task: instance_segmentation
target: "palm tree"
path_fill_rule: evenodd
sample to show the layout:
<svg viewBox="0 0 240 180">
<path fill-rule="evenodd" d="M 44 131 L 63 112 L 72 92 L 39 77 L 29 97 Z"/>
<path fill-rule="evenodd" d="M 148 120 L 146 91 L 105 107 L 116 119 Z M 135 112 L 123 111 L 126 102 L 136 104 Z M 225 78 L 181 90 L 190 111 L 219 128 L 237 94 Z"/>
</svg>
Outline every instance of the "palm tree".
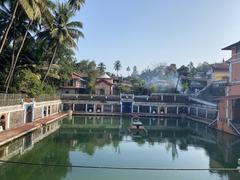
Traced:
<svg viewBox="0 0 240 180">
<path fill-rule="evenodd" d="M 100 72 L 103 73 L 105 72 L 106 68 L 105 64 L 102 62 L 100 63 L 99 63 L 98 67 L 97 67 Z"/>
<path fill-rule="evenodd" d="M 118 73 L 122 66 L 120 61 L 118 60 L 114 62 L 114 68 L 117 72 L 117 75 L 118 77 Z"/>
<path fill-rule="evenodd" d="M 0 54 L 1 54 L 5 44 L 6 43 L 9 32 L 15 19 L 16 15 L 19 5 L 19 2 L 21 1 L 16 1 L 14 4 L 14 6 L 12 6 L 13 1 L 6 0 L 2 0 L 1 2 L 1 6 L 5 8 L 3 9 L 6 9 L 5 3 L 7 3 L 7 2 L 11 4 L 8 6 L 13 7 L 15 8 L 11 9 L 12 10 L 12 14 L 6 27 L 2 35 L 0 49 Z"/>
<path fill-rule="evenodd" d="M 129 77 L 130 73 L 131 70 L 129 66 L 126 68 L 127 73 L 128 71 L 128 75 Z"/>
<path fill-rule="evenodd" d="M 82 23 L 78 21 L 70 21 L 74 14 L 70 9 L 69 5 L 68 4 L 60 3 L 62 4 L 57 3 L 57 8 L 53 15 L 53 20 L 51 24 L 46 24 L 45 27 L 44 31 L 40 32 L 39 34 L 39 38 L 49 43 L 49 48 L 48 48 L 52 53 L 51 59 L 49 63 L 47 71 L 45 74 L 43 80 L 42 78 L 42 83 L 44 83 L 50 71 L 52 65 L 54 61 L 57 51 L 60 46 L 66 46 L 70 48 L 76 48 L 77 46 L 76 42 L 75 41 L 80 37 L 84 37 L 83 33 L 78 29 L 82 28 Z"/>
<path fill-rule="evenodd" d="M 19 0 L 19 4 L 20 3 L 22 8 L 26 14 L 28 18 L 28 23 L 26 27 L 26 29 L 21 41 L 20 46 L 15 57 L 9 72 L 8 78 L 5 84 L 6 86 L 5 93 L 8 93 L 9 86 L 13 76 L 16 66 L 17 63 L 21 52 L 27 38 L 27 36 L 31 36 L 30 32 L 29 31 L 31 27 L 35 20 L 36 23 L 40 21 L 44 13 L 46 16 L 48 10 L 47 7 L 48 2 L 49 4 L 49 0 L 40 0 L 42 1 L 36 0 Z"/>
<path fill-rule="evenodd" d="M 81 10 L 79 9 L 85 4 L 85 0 L 70 0 L 68 1 L 70 8 L 71 8 L 75 11 L 77 10 Z"/>
</svg>

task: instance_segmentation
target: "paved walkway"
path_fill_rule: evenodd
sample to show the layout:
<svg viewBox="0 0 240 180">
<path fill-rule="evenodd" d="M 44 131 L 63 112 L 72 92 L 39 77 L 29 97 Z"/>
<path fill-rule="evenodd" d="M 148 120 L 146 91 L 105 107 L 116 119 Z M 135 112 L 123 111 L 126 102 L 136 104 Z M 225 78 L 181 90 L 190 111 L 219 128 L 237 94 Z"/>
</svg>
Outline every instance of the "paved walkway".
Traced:
<svg viewBox="0 0 240 180">
<path fill-rule="evenodd" d="M 24 135 L 29 132 L 31 132 L 39 128 L 43 125 L 45 125 L 55 121 L 59 119 L 67 116 L 69 114 L 65 113 L 59 113 L 48 117 L 37 120 L 36 120 L 33 122 L 25 124 L 22 126 L 15 128 L 7 130 L 0 132 L 0 146 L 5 144 Z"/>
</svg>

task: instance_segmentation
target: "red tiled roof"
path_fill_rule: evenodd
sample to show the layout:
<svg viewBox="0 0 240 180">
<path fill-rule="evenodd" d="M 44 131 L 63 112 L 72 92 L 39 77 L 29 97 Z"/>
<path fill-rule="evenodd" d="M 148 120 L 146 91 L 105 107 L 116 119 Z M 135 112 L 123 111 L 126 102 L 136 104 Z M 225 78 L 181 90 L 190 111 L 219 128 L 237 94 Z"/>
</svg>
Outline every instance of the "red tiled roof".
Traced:
<svg viewBox="0 0 240 180">
<path fill-rule="evenodd" d="M 216 71 L 217 70 L 225 71 L 229 71 L 229 64 L 225 62 L 223 63 L 218 63 L 214 64 L 212 68 L 214 68 L 212 69 Z"/>
</svg>

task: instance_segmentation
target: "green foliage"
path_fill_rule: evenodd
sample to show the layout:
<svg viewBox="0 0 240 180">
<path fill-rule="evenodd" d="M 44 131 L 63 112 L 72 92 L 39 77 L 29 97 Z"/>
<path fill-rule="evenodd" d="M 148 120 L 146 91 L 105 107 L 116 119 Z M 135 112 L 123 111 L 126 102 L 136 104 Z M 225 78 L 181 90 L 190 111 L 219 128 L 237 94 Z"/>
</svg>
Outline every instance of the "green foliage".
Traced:
<svg viewBox="0 0 240 180">
<path fill-rule="evenodd" d="M 114 68 L 117 73 L 117 77 L 118 76 L 118 72 L 119 72 L 122 66 L 120 61 L 118 60 L 114 62 Z"/>
<path fill-rule="evenodd" d="M 31 98 L 33 98 L 39 96 L 43 91 L 43 87 L 40 80 L 40 75 L 32 72 L 30 69 L 25 69 L 21 71 L 17 77 L 17 87 L 18 91 L 23 92 L 21 93 L 25 93 Z"/>
<path fill-rule="evenodd" d="M 48 84 L 45 84 L 43 90 L 44 94 L 50 95 L 54 95 L 57 94 L 57 90 L 55 86 L 52 86 Z"/>
</svg>

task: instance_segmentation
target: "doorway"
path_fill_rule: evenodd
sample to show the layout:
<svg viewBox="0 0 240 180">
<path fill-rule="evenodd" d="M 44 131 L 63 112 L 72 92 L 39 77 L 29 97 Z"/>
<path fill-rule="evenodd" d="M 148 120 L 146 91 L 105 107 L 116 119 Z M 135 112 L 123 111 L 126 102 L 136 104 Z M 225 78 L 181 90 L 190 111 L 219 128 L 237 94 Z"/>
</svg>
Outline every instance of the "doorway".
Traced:
<svg viewBox="0 0 240 180">
<path fill-rule="evenodd" d="M 26 108 L 26 123 L 32 122 L 33 114 L 33 109 L 32 105 L 28 105 Z"/>
<path fill-rule="evenodd" d="M 125 113 L 132 113 L 132 102 L 122 102 L 122 112 Z"/>
</svg>

